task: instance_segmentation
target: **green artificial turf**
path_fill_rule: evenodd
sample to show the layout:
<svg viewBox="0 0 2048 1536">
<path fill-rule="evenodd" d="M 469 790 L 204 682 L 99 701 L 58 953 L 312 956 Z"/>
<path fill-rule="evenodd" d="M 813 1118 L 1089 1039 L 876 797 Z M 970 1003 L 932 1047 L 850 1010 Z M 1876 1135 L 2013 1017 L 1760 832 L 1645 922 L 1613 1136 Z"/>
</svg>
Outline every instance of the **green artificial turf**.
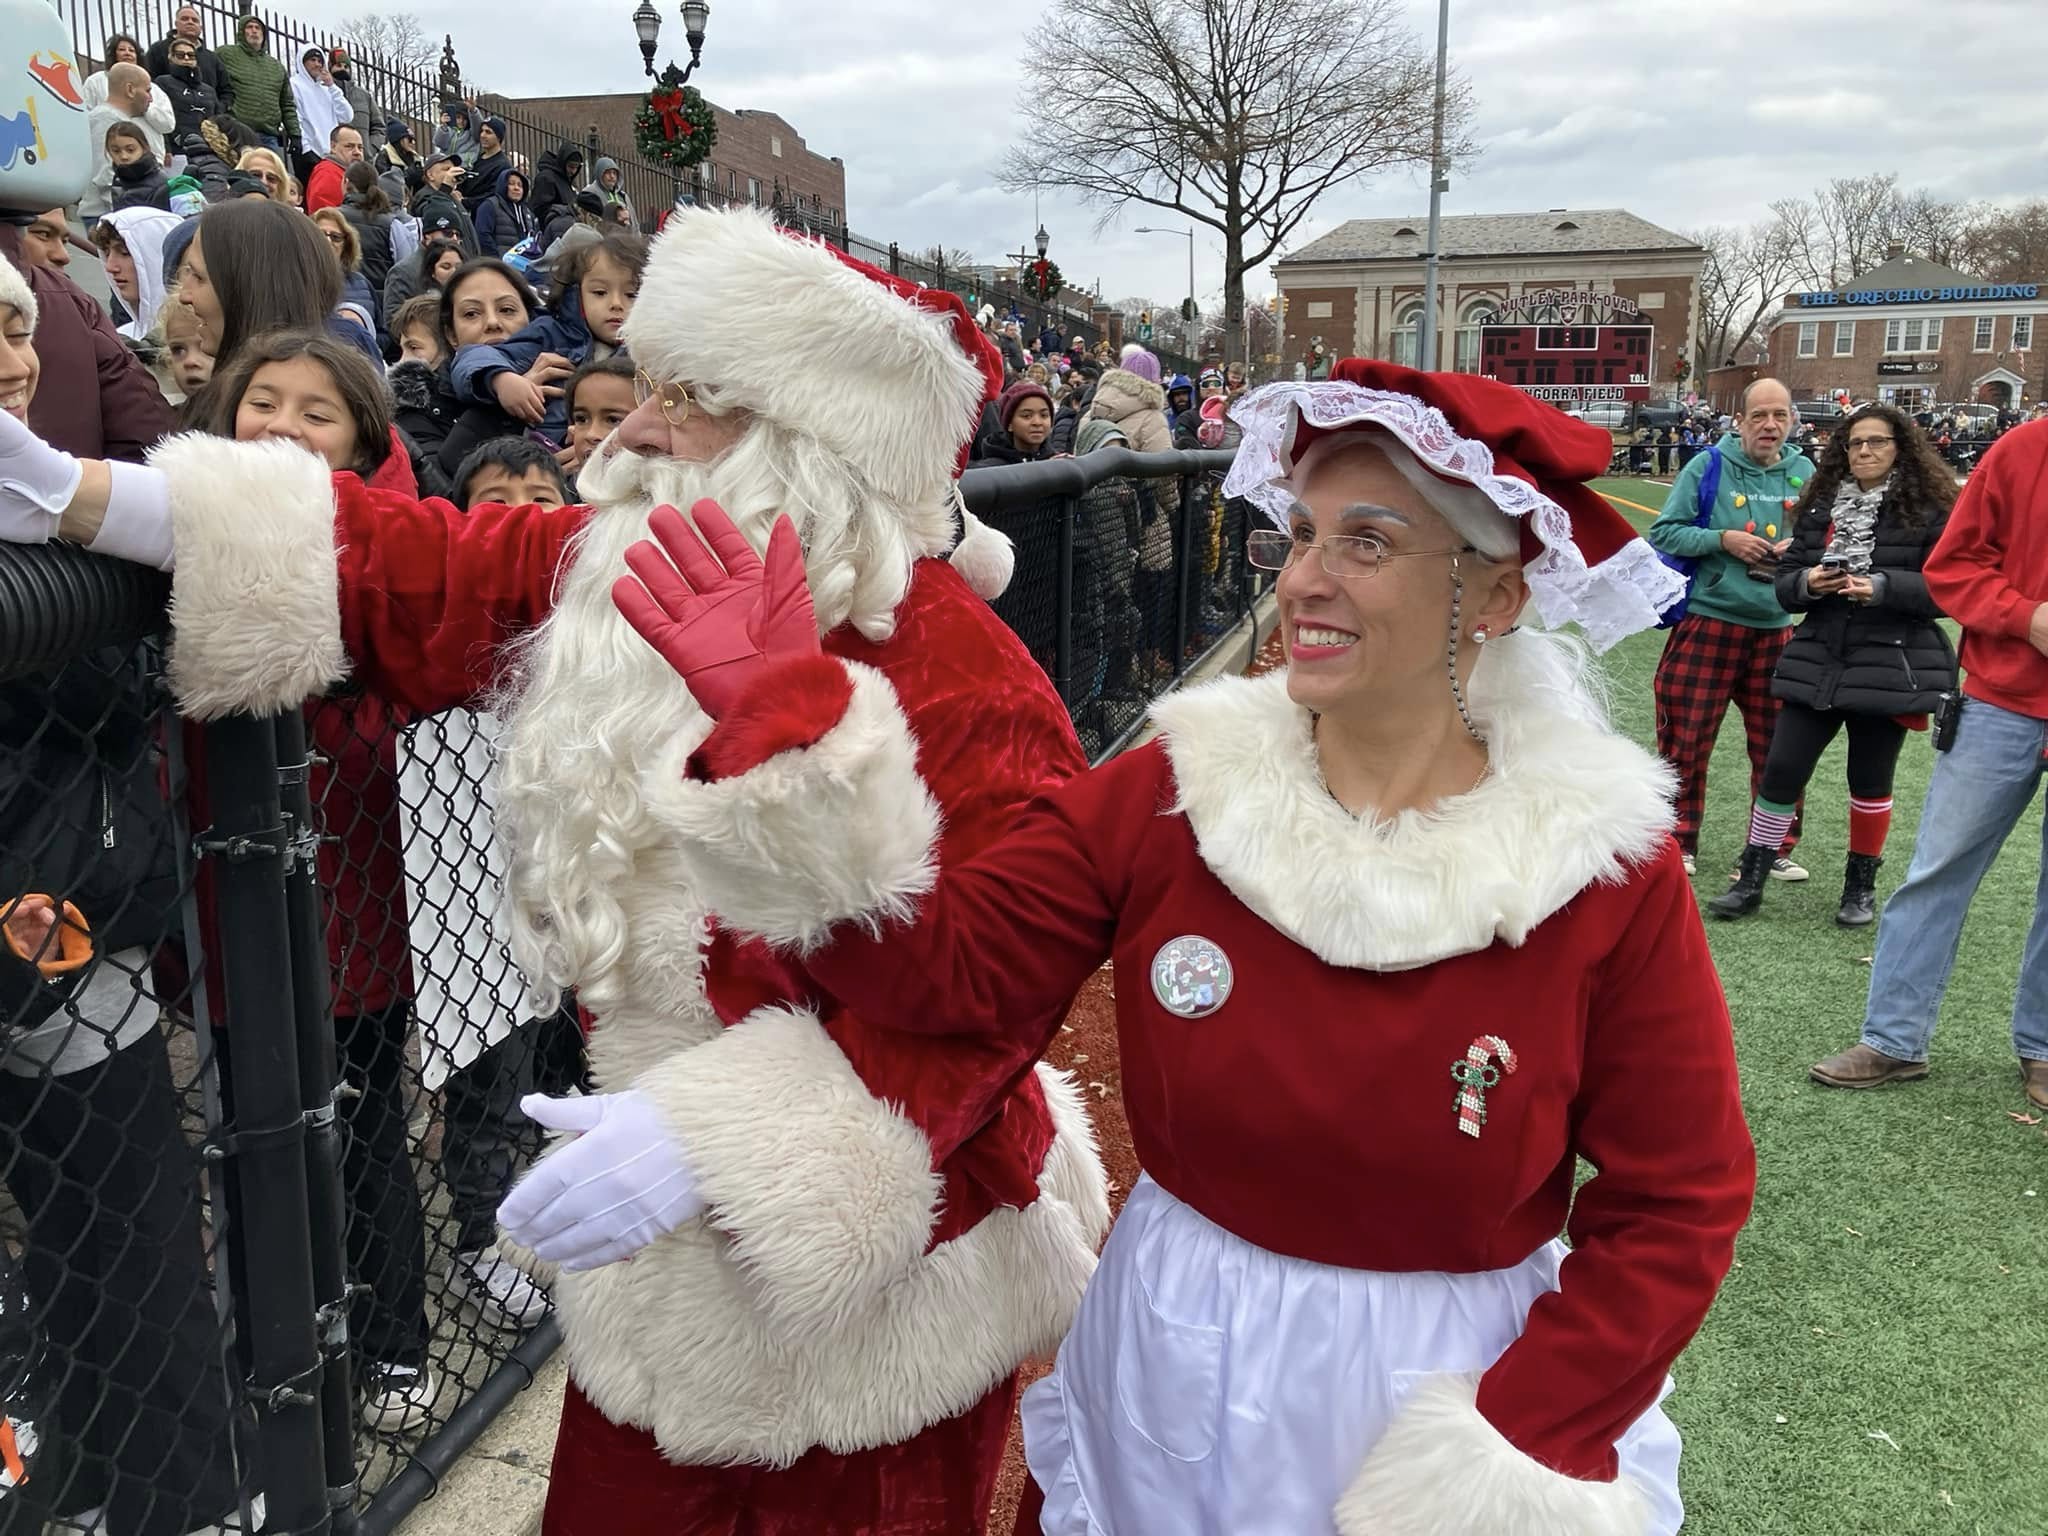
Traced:
<svg viewBox="0 0 2048 1536">
<path fill-rule="evenodd" d="M 1846 845 L 1847 796 L 1839 741 L 1814 776 L 1798 858 L 1814 875 L 1803 886 L 1771 881 L 1759 916 L 1707 926 L 1734 1022 L 1745 1101 L 1759 1156 L 1758 1200 L 1730 1276 L 1704 1329 L 1674 1369 L 1678 1388 L 1666 1406 L 1685 1436 L 1686 1531 L 1701 1536 L 1898 1536 L 2048 1532 L 2048 1127 L 2027 1125 L 2008 1030 L 2019 959 L 2041 866 L 2043 832 L 2040 800 L 2009 841 L 1973 905 L 1925 1081 L 1856 1094 L 1810 1085 L 1806 1067 L 1858 1038 L 1876 933 L 1834 926 Z M 1697 886 L 1703 898 L 1723 890 L 1746 834 L 1748 770 L 1739 718 L 1730 711 L 1712 763 Z M 1652 676 L 1664 636 L 1650 633 L 1623 644 L 1607 657 L 1618 724 L 1643 743 L 1653 742 Z M 1913 737 L 1902 756 L 1882 897 L 1895 888 L 1907 867 L 1934 757 L 1926 736 Z M 1597 488 L 1655 508 L 1663 488 L 1617 479 Z M 1671 1104 L 1674 1130 L 1684 1126 L 1684 1105 Z"/>
</svg>

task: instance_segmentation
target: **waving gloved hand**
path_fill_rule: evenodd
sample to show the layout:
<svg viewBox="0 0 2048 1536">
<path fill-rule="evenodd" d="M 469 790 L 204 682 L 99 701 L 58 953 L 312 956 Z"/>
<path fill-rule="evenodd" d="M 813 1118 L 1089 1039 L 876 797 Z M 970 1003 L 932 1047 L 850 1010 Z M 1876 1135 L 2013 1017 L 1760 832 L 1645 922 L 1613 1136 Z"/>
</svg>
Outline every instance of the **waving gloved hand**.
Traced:
<svg viewBox="0 0 2048 1536">
<path fill-rule="evenodd" d="M 705 1206 L 680 1146 L 646 1096 L 630 1090 L 620 1093 L 556 1099 L 532 1094 L 521 1100 L 522 1111 L 548 1129 L 580 1132 L 577 1138 L 542 1158 L 502 1203 L 497 1217 L 510 1239 L 568 1271 L 590 1270 L 627 1258 L 701 1213 Z"/>
<path fill-rule="evenodd" d="M 707 715 L 720 719 L 772 663 L 821 652 L 797 531 L 786 516 L 776 519 L 764 564 L 717 503 L 703 499 L 692 508 L 696 531 L 674 507 L 656 508 L 648 522 L 661 547 L 644 540 L 628 549 L 625 559 L 633 575 L 619 578 L 613 588 L 613 601 L 630 625 L 674 667 Z"/>
<path fill-rule="evenodd" d="M 45 443 L 23 422 L 8 412 L 0 412 L 0 542 L 40 544 L 55 536 L 62 515 L 78 491 L 83 474 L 82 461 Z"/>
</svg>

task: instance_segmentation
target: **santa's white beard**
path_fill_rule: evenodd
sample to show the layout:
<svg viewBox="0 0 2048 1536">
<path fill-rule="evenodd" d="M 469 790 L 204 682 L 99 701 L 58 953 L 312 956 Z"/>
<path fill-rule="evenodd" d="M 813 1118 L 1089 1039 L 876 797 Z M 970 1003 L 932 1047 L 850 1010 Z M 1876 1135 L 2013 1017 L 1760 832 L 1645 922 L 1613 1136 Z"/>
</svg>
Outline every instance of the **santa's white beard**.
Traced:
<svg viewBox="0 0 2048 1536">
<path fill-rule="evenodd" d="M 756 423 L 735 446 L 709 465 L 613 451 L 587 465 L 578 483 L 595 510 L 567 552 L 552 615 L 515 646 L 500 707 L 508 722 L 499 780 L 499 832 L 511 860 L 507 906 L 514 958 L 544 998 L 555 988 L 576 988 L 584 1005 L 601 1013 L 629 992 L 628 966 L 673 982 L 695 972 L 697 952 L 634 956 L 622 896 L 639 879 L 672 882 L 677 866 L 663 854 L 664 833 L 642 804 L 638 773 L 685 735 L 694 746 L 712 727 L 678 676 L 624 620 L 610 598 L 629 546 L 650 536 L 646 518 L 657 505 L 687 508 L 706 497 L 719 503 L 754 547 L 763 550 L 777 515 L 788 512 L 802 537 L 821 631 L 848 619 L 876 639 L 888 636 L 915 554 L 895 532 L 901 521 L 877 512 L 834 458 L 787 433 Z"/>
</svg>

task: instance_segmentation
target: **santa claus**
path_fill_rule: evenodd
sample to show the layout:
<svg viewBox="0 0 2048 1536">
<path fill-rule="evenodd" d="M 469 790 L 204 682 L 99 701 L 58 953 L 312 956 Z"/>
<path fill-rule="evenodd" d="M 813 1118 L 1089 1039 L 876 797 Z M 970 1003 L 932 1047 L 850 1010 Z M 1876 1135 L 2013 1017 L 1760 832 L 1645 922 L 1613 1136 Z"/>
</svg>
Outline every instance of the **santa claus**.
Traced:
<svg viewBox="0 0 2048 1536">
<path fill-rule="evenodd" d="M 962 305 L 783 234 L 759 213 L 681 213 L 656 244 L 624 339 L 640 370 L 641 403 L 581 478 L 589 507 L 457 509 L 370 489 L 288 444 L 174 438 L 143 468 L 71 460 L 0 417 L 0 537 L 61 537 L 174 570 L 172 681 L 184 710 L 199 717 L 287 708 L 345 675 L 419 715 L 495 697 L 508 715 L 499 789 L 514 954 L 536 985 L 574 990 L 587 1014 L 595 1096 L 528 1107 L 574 1141 L 541 1162 L 514 1199 L 560 1218 L 528 1232 L 534 1261 L 554 1278 L 570 1371 L 544 1529 L 551 1536 L 711 1536 L 724 1532 L 957 1536 L 984 1527 L 1022 1360 L 1055 1346 L 1068 1327 L 1108 1221 L 1104 1179 L 1077 1094 L 1063 1075 L 1022 1062 L 991 1086 L 987 1061 L 865 1031 L 795 961 L 712 922 L 666 827 L 643 802 L 642 765 L 712 722 L 615 612 L 610 593 L 653 508 L 715 498 L 758 545 L 783 513 L 799 536 L 823 649 L 879 672 L 871 731 L 910 731 L 946 824 L 938 860 L 962 861 L 1001 834 L 1024 801 L 1084 767 L 1060 699 L 954 563 L 957 465 L 1001 368 Z M 718 810 L 734 848 L 756 835 L 756 807 L 743 787 Z M 629 1178 L 672 1141 L 692 1149 L 687 1177 Z M 824 842 L 888 839 L 887 820 L 811 827 Z M 984 579 L 1001 572 L 1003 550 L 977 549 Z"/>
</svg>

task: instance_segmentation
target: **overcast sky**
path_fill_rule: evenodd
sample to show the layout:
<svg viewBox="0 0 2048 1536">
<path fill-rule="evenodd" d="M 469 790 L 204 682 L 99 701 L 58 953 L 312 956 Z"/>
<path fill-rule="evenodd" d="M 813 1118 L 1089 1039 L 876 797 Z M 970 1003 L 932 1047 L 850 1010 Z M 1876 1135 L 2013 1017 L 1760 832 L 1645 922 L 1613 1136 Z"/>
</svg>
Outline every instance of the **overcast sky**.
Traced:
<svg viewBox="0 0 2048 1536">
<path fill-rule="evenodd" d="M 1672 229 L 1753 219 L 1772 198 L 1803 193 L 1829 177 L 1890 170 L 1953 196 L 2011 199 L 2048 193 L 2048 92 L 2040 87 L 2048 2 L 2028 0 L 1451 0 L 1451 61 L 1476 91 L 1478 160 L 1452 181 L 1446 213 L 1492 213 L 1556 207 L 1623 207 Z M 1070 97 L 1018 102 L 1023 39 L 1049 0 L 980 7 L 935 0 L 715 0 L 698 84 L 722 107 L 774 109 L 818 151 L 845 159 L 851 224 L 863 237 L 920 248 L 941 241 L 986 259 L 1021 249 L 1035 226 L 1031 201 L 999 192 L 991 172 L 1003 150 Z M 438 31 L 453 31 L 466 78 L 513 96 L 645 89 L 627 0 L 527 9 L 492 0 L 410 0 Z M 1117 296 L 1179 297 L 1186 286 L 1186 242 L 1134 234 L 1132 226 L 1174 222 L 1171 215 L 1134 207 L 1098 236 L 1095 211 L 1048 193 L 1040 213 L 1066 275 Z M 1422 176 L 1395 175 L 1341 189 L 1316 209 L 1295 245 L 1350 217 L 1423 215 L 1428 202 Z M 407 0 L 286 0 L 287 11 L 326 22 L 370 8 L 407 9 Z M 1196 287 L 1205 295 L 1221 288 L 1221 241 L 1198 239 Z M 1418 40 L 1433 46 L 1436 0 L 1405 0 Z M 663 0 L 663 53 L 683 51 L 676 0 Z M 1070 90 L 1091 89 L 1087 68 L 1076 60 Z"/>
</svg>

